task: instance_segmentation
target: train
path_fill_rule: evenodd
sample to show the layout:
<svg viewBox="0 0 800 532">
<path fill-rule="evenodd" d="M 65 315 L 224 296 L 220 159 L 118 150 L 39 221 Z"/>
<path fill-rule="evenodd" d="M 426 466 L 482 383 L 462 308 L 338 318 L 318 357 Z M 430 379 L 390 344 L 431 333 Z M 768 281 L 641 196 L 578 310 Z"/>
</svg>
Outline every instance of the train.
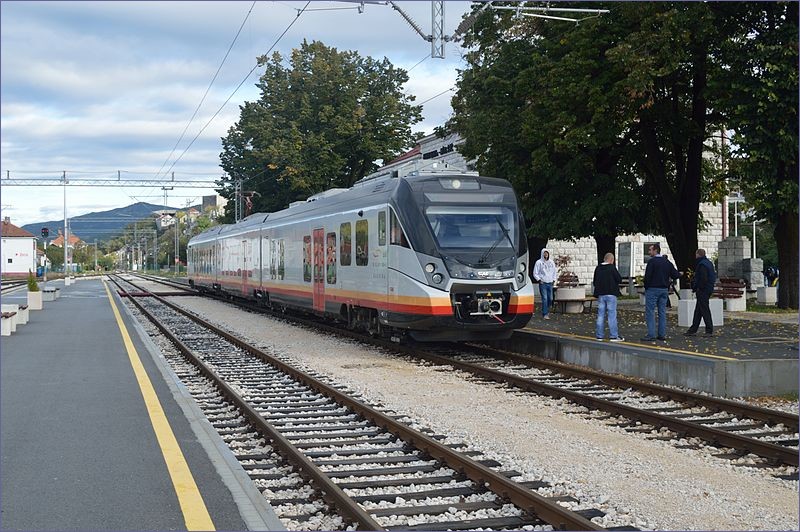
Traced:
<svg viewBox="0 0 800 532">
<path fill-rule="evenodd" d="M 513 188 L 508 181 L 444 167 L 391 173 L 358 181 L 349 189 L 329 189 L 277 212 L 253 214 L 234 224 L 216 226 L 190 239 L 187 252 L 188 281 L 195 289 L 249 299 L 277 310 L 312 313 L 350 328 L 399 341 L 483 341 L 509 338 L 515 329 L 526 326 L 534 311 L 534 292 L 528 273 L 529 259 L 524 219 Z"/>
</svg>

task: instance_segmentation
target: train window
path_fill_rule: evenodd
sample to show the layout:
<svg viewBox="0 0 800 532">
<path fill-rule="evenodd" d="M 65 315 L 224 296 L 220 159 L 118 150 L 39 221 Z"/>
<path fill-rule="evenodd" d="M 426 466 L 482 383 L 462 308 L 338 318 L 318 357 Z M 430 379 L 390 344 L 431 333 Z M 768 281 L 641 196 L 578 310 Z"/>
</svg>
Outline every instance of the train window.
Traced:
<svg viewBox="0 0 800 532">
<path fill-rule="evenodd" d="M 278 247 L 278 242 L 274 240 L 270 240 L 270 251 L 269 255 L 270 259 L 270 279 L 275 280 L 277 276 L 277 269 Z"/>
<path fill-rule="evenodd" d="M 311 237 L 307 235 L 303 237 L 303 280 L 306 282 L 311 282 Z"/>
<path fill-rule="evenodd" d="M 340 262 L 342 266 L 351 266 L 352 234 L 352 226 L 350 222 L 341 224 L 340 229 L 340 235 L 341 239 L 340 248 Z"/>
<path fill-rule="evenodd" d="M 410 247 L 407 239 L 396 215 L 394 211 L 390 211 L 390 233 L 391 235 L 390 244 L 397 245 L 408 248 Z"/>
<path fill-rule="evenodd" d="M 331 232 L 327 234 L 326 241 L 326 252 L 327 256 L 326 267 L 326 278 L 328 284 L 336 284 L 336 268 L 337 264 L 336 257 L 336 232 Z"/>
<path fill-rule="evenodd" d="M 382 211 L 378 213 L 378 244 L 382 246 L 386 245 L 386 211 Z"/>
<path fill-rule="evenodd" d="M 285 277 L 285 242 L 283 238 L 279 242 L 279 258 L 277 276 L 277 280 L 283 280 Z"/>
<path fill-rule="evenodd" d="M 368 220 L 358 220 L 356 223 L 356 266 L 366 266 L 368 263 L 368 256 L 369 252 L 368 245 Z"/>
</svg>

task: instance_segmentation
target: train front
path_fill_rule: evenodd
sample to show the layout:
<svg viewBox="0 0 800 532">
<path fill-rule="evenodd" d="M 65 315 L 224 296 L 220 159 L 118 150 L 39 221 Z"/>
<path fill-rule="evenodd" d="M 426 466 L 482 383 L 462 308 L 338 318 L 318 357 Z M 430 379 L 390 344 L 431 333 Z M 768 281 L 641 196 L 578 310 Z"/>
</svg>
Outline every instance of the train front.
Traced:
<svg viewBox="0 0 800 532">
<path fill-rule="evenodd" d="M 424 277 L 425 289 L 433 300 L 449 297 L 449 312 L 440 306 L 440 312 L 417 321 L 408 331 L 414 339 L 430 341 L 447 340 L 488 340 L 509 338 L 514 330 L 525 326 L 533 315 L 534 303 L 533 288 L 528 275 L 528 254 L 524 220 L 511 185 L 505 180 L 474 175 L 432 176 L 405 177 L 405 185 L 396 189 L 394 203 L 403 224 L 407 230 Z"/>
</svg>

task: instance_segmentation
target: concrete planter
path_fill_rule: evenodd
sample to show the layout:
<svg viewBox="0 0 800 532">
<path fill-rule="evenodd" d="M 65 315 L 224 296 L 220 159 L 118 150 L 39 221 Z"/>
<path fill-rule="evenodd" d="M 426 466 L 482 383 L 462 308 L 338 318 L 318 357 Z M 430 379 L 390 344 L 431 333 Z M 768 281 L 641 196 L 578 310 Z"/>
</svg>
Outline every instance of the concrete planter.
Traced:
<svg viewBox="0 0 800 532">
<path fill-rule="evenodd" d="M 27 295 L 27 302 L 29 310 L 42 310 L 43 306 L 43 291 L 31 292 L 29 291 Z"/>
<path fill-rule="evenodd" d="M 680 289 L 679 292 L 680 300 L 687 300 L 694 299 L 694 294 L 691 289 Z"/>
<path fill-rule="evenodd" d="M 564 301 L 564 313 L 582 313 L 584 305 L 583 300 L 586 296 L 585 288 L 581 287 L 560 287 L 556 290 L 555 297 L 555 301 Z"/>
<path fill-rule="evenodd" d="M 59 299 L 61 294 L 60 293 L 60 288 L 56 287 L 55 290 L 55 299 Z"/>
<path fill-rule="evenodd" d="M 758 287 L 757 292 L 756 299 L 759 304 L 768 305 L 777 305 L 777 287 Z"/>
<path fill-rule="evenodd" d="M 691 326 L 697 301 L 696 299 L 682 300 L 678 301 L 678 323 L 679 327 L 689 327 Z M 723 306 L 723 299 L 709 299 L 709 307 L 711 311 L 713 324 L 715 328 L 724 325 Z M 701 329 L 704 328 L 704 320 L 701 319 Z"/>
<path fill-rule="evenodd" d="M 64 279 L 64 283 L 65 287 L 70 285 L 71 283 L 71 279 L 69 277 L 65 277 Z"/>
<path fill-rule="evenodd" d="M 42 296 L 42 300 L 46 302 L 53 301 L 56 299 L 56 289 L 48 288 L 41 291 Z"/>
</svg>

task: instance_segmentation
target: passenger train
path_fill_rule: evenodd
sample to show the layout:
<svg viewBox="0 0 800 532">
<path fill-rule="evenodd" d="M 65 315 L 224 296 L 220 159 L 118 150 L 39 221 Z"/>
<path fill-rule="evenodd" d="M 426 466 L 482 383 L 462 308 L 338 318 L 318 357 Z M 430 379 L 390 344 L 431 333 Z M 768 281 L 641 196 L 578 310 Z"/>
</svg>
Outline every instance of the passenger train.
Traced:
<svg viewBox="0 0 800 532">
<path fill-rule="evenodd" d="M 396 341 L 406 336 L 418 341 L 454 341 L 504 339 L 528 323 L 534 308 L 533 288 L 527 274 L 529 261 L 524 221 L 511 185 L 505 180 L 445 169 L 413 172 L 362 180 L 349 189 L 331 189 L 277 212 L 253 214 L 236 224 L 217 226 L 191 239 L 188 246 L 188 282 L 202 291 L 215 291 L 256 300 L 271 308 L 307 311 Z"/>
</svg>

